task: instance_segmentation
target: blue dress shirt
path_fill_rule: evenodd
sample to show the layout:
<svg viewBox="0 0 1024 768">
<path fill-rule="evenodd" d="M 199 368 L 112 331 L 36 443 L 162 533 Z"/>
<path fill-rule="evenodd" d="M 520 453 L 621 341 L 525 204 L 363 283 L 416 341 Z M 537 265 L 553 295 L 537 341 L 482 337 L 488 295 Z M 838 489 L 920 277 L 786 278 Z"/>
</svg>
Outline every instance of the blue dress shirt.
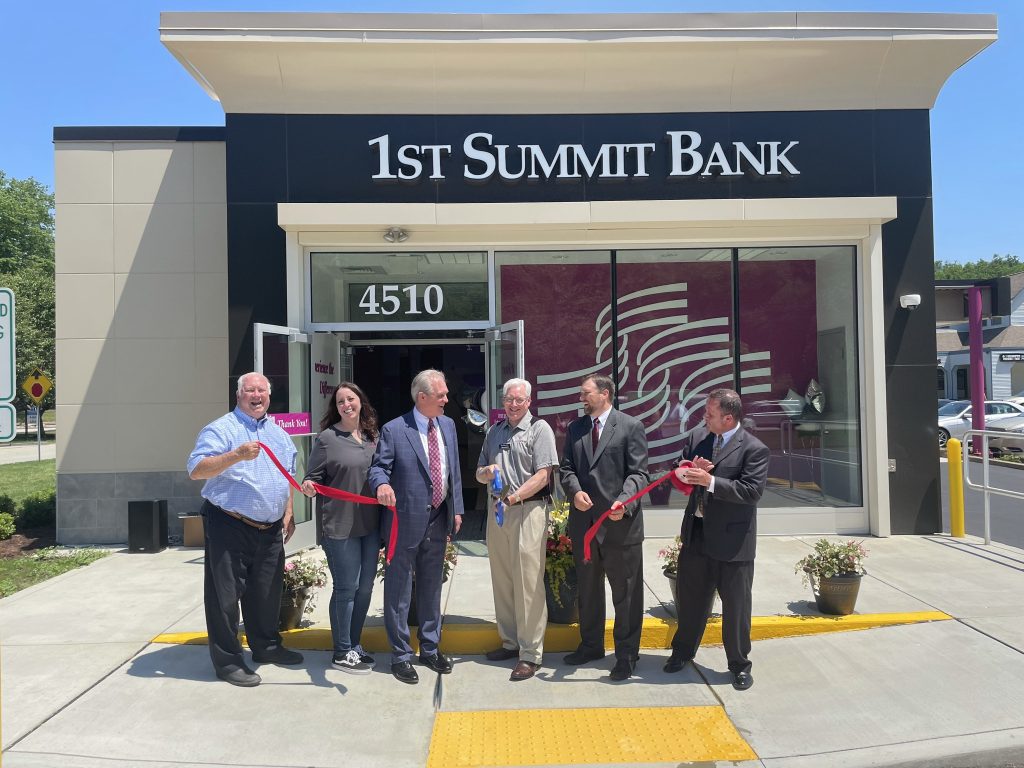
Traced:
<svg viewBox="0 0 1024 768">
<path fill-rule="evenodd" d="M 203 497 L 218 507 L 241 514 L 256 521 L 270 523 L 282 519 L 291 490 L 289 483 L 262 449 L 259 456 L 250 461 L 241 461 L 206 481 L 201 492 Z M 283 464 L 294 474 L 297 451 L 290 436 L 267 417 L 257 421 L 236 407 L 233 411 L 209 424 L 200 431 L 194 449 L 187 462 L 187 469 L 190 474 L 203 459 L 224 454 L 247 442 L 260 441 L 269 447 Z"/>
</svg>

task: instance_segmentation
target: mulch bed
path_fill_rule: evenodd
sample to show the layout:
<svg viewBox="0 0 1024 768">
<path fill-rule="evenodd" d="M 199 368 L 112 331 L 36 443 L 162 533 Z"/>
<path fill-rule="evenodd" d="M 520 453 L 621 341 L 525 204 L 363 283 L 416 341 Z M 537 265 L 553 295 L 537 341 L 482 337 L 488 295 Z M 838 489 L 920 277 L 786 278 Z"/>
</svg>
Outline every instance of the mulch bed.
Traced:
<svg viewBox="0 0 1024 768">
<path fill-rule="evenodd" d="M 29 529 L 16 533 L 8 540 L 0 541 L 0 558 L 12 558 L 28 554 L 35 550 L 55 546 L 55 526 L 48 526 L 43 528 Z"/>
</svg>

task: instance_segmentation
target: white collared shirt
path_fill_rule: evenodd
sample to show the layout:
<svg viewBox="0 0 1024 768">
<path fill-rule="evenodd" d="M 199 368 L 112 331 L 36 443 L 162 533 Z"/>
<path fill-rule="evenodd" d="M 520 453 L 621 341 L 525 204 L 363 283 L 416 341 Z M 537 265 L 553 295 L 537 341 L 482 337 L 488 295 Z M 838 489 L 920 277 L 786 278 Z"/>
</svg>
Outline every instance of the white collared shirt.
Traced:
<svg viewBox="0 0 1024 768">
<path fill-rule="evenodd" d="M 442 496 L 447 498 L 448 490 L 448 467 L 446 446 L 444 438 L 439 422 L 435 418 L 435 425 L 439 448 L 442 479 Z M 428 435 L 429 419 L 420 412 L 418 408 L 414 408 L 414 415 L 425 457 L 427 458 L 429 469 L 429 450 Z"/>
<path fill-rule="evenodd" d="M 739 423 L 737 426 L 725 433 L 721 434 L 722 442 L 720 450 L 722 450 L 727 445 L 729 441 L 736 433 L 740 427 Z M 712 474 L 707 491 L 709 493 L 714 493 L 715 483 L 715 478 Z"/>
</svg>

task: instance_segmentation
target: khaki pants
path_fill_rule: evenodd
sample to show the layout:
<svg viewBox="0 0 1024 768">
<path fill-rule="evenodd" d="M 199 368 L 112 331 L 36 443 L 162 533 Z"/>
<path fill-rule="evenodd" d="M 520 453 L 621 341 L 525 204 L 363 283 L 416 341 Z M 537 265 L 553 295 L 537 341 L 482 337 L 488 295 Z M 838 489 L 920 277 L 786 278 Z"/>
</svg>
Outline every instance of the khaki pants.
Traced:
<svg viewBox="0 0 1024 768">
<path fill-rule="evenodd" d="M 486 538 L 488 549 L 497 628 L 503 647 L 510 649 L 518 647 L 520 660 L 538 664 L 542 661 L 543 643 L 547 622 L 547 611 L 544 582 L 548 505 L 547 501 L 533 500 L 505 507 L 503 526 L 499 527 L 495 521 L 493 497 L 489 502 Z"/>
</svg>

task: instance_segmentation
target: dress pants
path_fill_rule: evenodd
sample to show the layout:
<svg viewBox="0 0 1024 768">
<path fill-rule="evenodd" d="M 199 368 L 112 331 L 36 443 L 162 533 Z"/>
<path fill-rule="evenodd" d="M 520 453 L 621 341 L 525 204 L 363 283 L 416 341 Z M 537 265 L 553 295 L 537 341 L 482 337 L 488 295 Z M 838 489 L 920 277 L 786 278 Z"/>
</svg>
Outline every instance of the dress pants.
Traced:
<svg viewBox="0 0 1024 768">
<path fill-rule="evenodd" d="M 643 602 L 642 545 L 608 546 L 591 541 L 591 563 L 583 563 L 583 538 L 573 541 L 573 551 L 577 574 L 579 592 L 578 597 L 580 616 L 581 646 L 590 651 L 604 651 L 606 613 L 604 581 L 606 575 L 611 589 L 614 612 L 613 636 L 616 658 L 634 662 L 638 659 L 644 609 Z"/>
<path fill-rule="evenodd" d="M 722 637 L 727 657 L 729 670 L 735 674 L 750 671 L 752 592 L 754 561 L 720 561 L 705 555 L 703 525 L 701 518 L 695 518 L 690 544 L 684 546 L 680 553 L 677 572 L 677 603 L 678 627 L 672 642 L 672 653 L 686 660 L 693 660 L 700 645 L 712 609 L 716 587 L 722 600 Z"/>
<path fill-rule="evenodd" d="M 215 669 L 228 672 L 244 667 L 241 644 L 238 636 L 239 604 L 249 647 L 254 653 L 263 653 L 281 645 L 281 637 L 278 631 L 284 559 L 282 528 L 279 522 L 262 531 L 228 515 L 207 501 L 203 507 L 205 537 L 204 602 L 211 659 Z"/>
<path fill-rule="evenodd" d="M 548 513 L 548 503 L 544 500 L 528 500 L 520 504 L 505 507 L 503 526 L 498 526 L 493 513 L 494 503 L 493 497 L 489 503 L 486 536 L 497 627 L 502 646 L 509 649 L 519 648 L 519 659 L 539 665 L 542 661 L 544 636 L 547 623 L 547 608 L 544 582 Z"/>
<path fill-rule="evenodd" d="M 386 633 L 392 650 L 392 664 L 411 660 L 413 653 L 408 622 L 408 615 L 414 571 L 416 575 L 416 586 L 419 650 L 420 655 L 431 655 L 438 651 L 441 628 L 441 600 L 443 563 L 447 542 L 447 500 L 434 513 L 428 524 L 423 540 L 411 546 L 397 548 L 391 563 L 385 568 L 384 587 L 384 616 Z"/>
</svg>

